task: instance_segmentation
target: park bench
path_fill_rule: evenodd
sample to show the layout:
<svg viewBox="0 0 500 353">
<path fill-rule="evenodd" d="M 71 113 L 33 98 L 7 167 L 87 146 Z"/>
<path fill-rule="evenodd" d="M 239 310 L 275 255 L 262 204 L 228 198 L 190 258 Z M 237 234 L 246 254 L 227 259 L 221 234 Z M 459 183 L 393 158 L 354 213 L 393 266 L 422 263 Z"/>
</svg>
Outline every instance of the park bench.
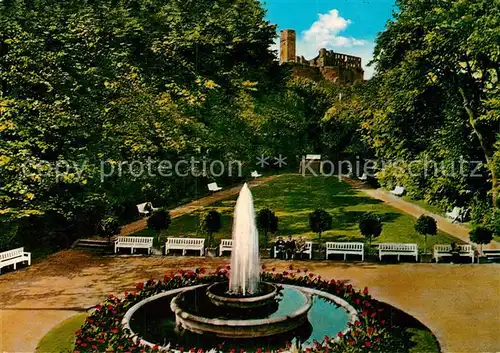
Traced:
<svg viewBox="0 0 500 353">
<path fill-rule="evenodd" d="M 114 253 L 118 253 L 117 252 L 119 248 L 131 248 L 131 254 L 133 254 L 135 249 L 147 249 L 149 255 L 153 246 L 153 237 L 128 236 L 118 236 L 115 241 L 114 248 Z"/>
<path fill-rule="evenodd" d="M 454 256 L 451 251 L 452 249 L 451 245 L 447 244 L 436 244 L 433 249 L 433 256 L 437 264 L 440 257 Z M 472 264 L 474 261 L 474 250 L 471 244 L 464 244 L 458 245 L 456 245 L 458 251 L 458 255 L 462 257 L 470 257 Z"/>
<path fill-rule="evenodd" d="M 401 196 L 403 195 L 405 191 L 404 187 L 398 186 L 397 186 L 392 190 L 389 192 L 392 193 L 392 194 L 397 196 Z"/>
<path fill-rule="evenodd" d="M 414 256 L 416 261 L 418 261 L 418 245 L 413 243 L 380 243 L 378 247 L 379 253 L 379 260 L 382 260 L 382 256 L 387 255 L 396 255 L 399 262 L 401 255 L 406 256 Z"/>
<path fill-rule="evenodd" d="M 154 207 L 153 206 L 151 202 L 144 202 L 146 203 L 137 204 L 136 206 L 140 215 L 149 215 L 150 213 L 155 211 L 159 209 Z"/>
<path fill-rule="evenodd" d="M 500 260 L 500 249 L 483 249 L 483 254 L 487 259 L 489 261 L 496 261 Z"/>
<path fill-rule="evenodd" d="M 368 177 L 366 173 L 364 173 L 359 177 L 357 178 L 361 181 L 367 181 L 368 179 Z"/>
<path fill-rule="evenodd" d="M 446 212 L 446 216 L 451 219 L 452 219 L 452 222 L 454 222 L 458 220 L 462 221 L 464 212 L 463 208 L 456 207 L 455 206 L 451 212 Z"/>
<path fill-rule="evenodd" d="M 309 256 L 309 259 L 312 259 L 312 242 L 310 241 L 306 241 L 304 250 L 301 252 L 299 253 L 304 254 L 305 254 Z M 273 258 L 277 258 L 278 252 L 276 246 L 274 246 L 273 249 Z"/>
<path fill-rule="evenodd" d="M 219 246 L 219 256 L 223 256 L 222 255 L 224 251 L 228 251 L 232 252 L 232 239 L 222 239 Z"/>
<path fill-rule="evenodd" d="M 256 170 L 251 173 L 251 177 L 255 179 L 261 177 L 262 175 L 263 174 L 259 174 Z"/>
<path fill-rule="evenodd" d="M 214 192 L 221 190 L 222 190 L 222 187 L 219 187 L 216 182 L 212 182 L 214 183 L 209 183 L 207 186 L 209 190 L 209 191 Z"/>
<path fill-rule="evenodd" d="M 182 250 L 182 255 L 185 255 L 187 250 L 200 251 L 200 256 L 204 256 L 204 247 L 205 239 L 201 238 L 172 238 L 168 237 L 165 246 L 165 254 L 167 255 L 170 250 Z"/>
<path fill-rule="evenodd" d="M 364 261 L 364 244 L 359 242 L 326 242 L 326 260 L 330 254 L 344 254 L 344 262 L 348 254 L 359 255 L 362 257 L 362 261 Z"/>
<path fill-rule="evenodd" d="M 28 266 L 31 265 L 31 252 L 25 252 L 23 247 L 15 249 L 11 250 L 0 253 L 0 274 L 2 268 L 8 266 L 13 265 L 15 271 L 17 267 L 17 263 L 27 262 Z"/>
</svg>

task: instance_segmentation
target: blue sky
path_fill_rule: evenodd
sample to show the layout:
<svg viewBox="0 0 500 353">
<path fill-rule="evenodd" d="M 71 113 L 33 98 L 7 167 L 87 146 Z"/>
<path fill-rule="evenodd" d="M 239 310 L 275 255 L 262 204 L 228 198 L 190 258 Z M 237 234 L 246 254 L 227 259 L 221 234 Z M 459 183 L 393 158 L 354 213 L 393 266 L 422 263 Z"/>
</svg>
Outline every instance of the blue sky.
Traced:
<svg viewBox="0 0 500 353">
<path fill-rule="evenodd" d="M 315 57 L 321 47 L 344 53 L 363 57 L 362 61 L 365 68 L 365 79 L 371 77 L 374 69 L 366 67 L 373 54 L 374 43 L 377 33 L 383 30 L 387 21 L 392 17 L 392 13 L 395 9 L 394 0 L 261 0 L 267 10 L 267 17 L 270 22 L 278 25 L 278 31 L 282 29 L 295 29 L 297 33 L 297 55 L 302 55 L 309 59 Z"/>
</svg>

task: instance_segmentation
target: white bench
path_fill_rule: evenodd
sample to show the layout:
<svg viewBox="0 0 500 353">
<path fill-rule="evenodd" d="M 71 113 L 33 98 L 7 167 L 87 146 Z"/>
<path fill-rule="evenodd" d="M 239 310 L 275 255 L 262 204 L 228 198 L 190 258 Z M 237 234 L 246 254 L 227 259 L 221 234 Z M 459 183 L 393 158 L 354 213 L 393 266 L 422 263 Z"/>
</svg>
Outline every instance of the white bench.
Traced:
<svg viewBox="0 0 500 353">
<path fill-rule="evenodd" d="M 165 254 L 167 255 L 170 250 L 183 250 L 182 254 L 185 255 L 187 250 L 192 250 L 200 252 L 200 256 L 204 256 L 204 245 L 205 239 L 201 238 L 167 238 L 165 245 Z"/>
<path fill-rule="evenodd" d="M 463 216 L 463 208 L 456 207 L 455 206 L 451 212 L 446 212 L 446 216 L 451 219 L 452 219 L 452 222 L 454 222 L 458 220 L 462 220 Z"/>
<path fill-rule="evenodd" d="M 299 253 L 301 254 L 305 254 L 309 255 L 309 259 L 312 259 L 312 242 L 310 241 L 306 241 L 304 250 Z M 275 245 L 273 248 L 273 258 L 277 258 L 277 255 L 278 253 Z M 285 250 L 286 252 L 286 247 Z"/>
<path fill-rule="evenodd" d="M 391 194 L 392 192 L 392 194 L 397 196 L 401 196 L 403 195 L 405 191 L 404 187 L 398 186 L 396 186 L 395 189 L 390 191 Z"/>
<path fill-rule="evenodd" d="M 232 239 L 222 239 L 219 246 L 219 256 L 223 256 L 222 255 L 224 251 L 228 251 L 232 252 L 232 246 L 233 242 Z"/>
<path fill-rule="evenodd" d="M 118 236 L 115 242 L 114 247 L 114 253 L 118 253 L 117 252 L 119 248 L 130 248 L 133 255 L 135 249 L 141 248 L 148 250 L 149 255 L 153 246 L 153 237 L 128 236 Z"/>
<path fill-rule="evenodd" d="M 382 256 L 387 255 L 396 255 L 399 262 L 401 255 L 406 256 L 414 256 L 416 261 L 418 261 L 418 245 L 413 243 L 380 243 L 378 247 L 379 253 L 379 260 L 382 260 Z"/>
<path fill-rule="evenodd" d="M 362 261 L 364 261 L 364 243 L 358 242 L 326 242 L 326 260 L 330 254 L 344 254 L 344 262 L 348 254 L 359 255 L 362 257 Z"/>
<path fill-rule="evenodd" d="M 451 245 L 447 244 L 436 244 L 433 249 L 433 256 L 437 264 L 440 257 L 453 256 L 452 251 Z M 474 260 L 474 250 L 471 244 L 457 244 L 456 246 L 458 250 L 458 256 L 470 257 L 473 264 Z"/>
<path fill-rule="evenodd" d="M 490 261 L 496 261 L 500 259 L 500 249 L 483 249 L 483 255 Z"/>
<path fill-rule="evenodd" d="M 223 187 L 219 187 L 216 182 L 212 183 L 211 183 L 207 185 L 207 186 L 209 190 L 210 191 L 215 192 L 223 189 L 221 188 Z"/>
<path fill-rule="evenodd" d="M 13 265 L 14 269 L 17 269 L 17 263 L 27 262 L 28 266 L 31 265 L 31 252 L 25 252 L 23 247 L 15 249 L 11 250 L 0 253 L 0 273 L 2 268 L 8 266 Z"/>
<path fill-rule="evenodd" d="M 148 215 L 152 212 L 153 212 L 159 209 L 154 207 L 153 206 L 151 202 L 147 202 L 136 205 L 136 206 L 140 215 Z M 149 206 L 148 208 L 146 207 Z"/>
<path fill-rule="evenodd" d="M 367 181 L 368 179 L 368 177 L 366 173 L 364 173 L 359 177 L 357 178 L 362 181 Z"/>
<path fill-rule="evenodd" d="M 262 176 L 262 174 L 259 174 L 256 170 L 251 173 L 251 177 L 255 179 L 256 178 L 258 178 Z"/>
</svg>

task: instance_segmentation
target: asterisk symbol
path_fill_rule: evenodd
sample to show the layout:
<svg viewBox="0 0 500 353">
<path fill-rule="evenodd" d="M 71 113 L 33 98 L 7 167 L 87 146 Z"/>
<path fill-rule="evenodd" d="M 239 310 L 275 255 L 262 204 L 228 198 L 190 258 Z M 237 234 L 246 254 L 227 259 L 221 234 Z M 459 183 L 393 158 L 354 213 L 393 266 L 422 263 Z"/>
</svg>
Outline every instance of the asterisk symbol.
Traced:
<svg viewBox="0 0 500 353">
<path fill-rule="evenodd" d="M 287 165 L 286 161 L 287 157 L 284 157 L 280 154 L 279 153 L 279 157 L 275 157 L 273 158 L 277 161 L 273 163 L 275 164 L 273 165 L 278 165 L 280 168 Z"/>
<path fill-rule="evenodd" d="M 259 156 L 261 157 L 256 157 L 257 161 L 257 163 L 256 164 L 260 166 L 262 168 L 269 164 L 268 159 L 270 158 L 263 155 Z"/>
</svg>

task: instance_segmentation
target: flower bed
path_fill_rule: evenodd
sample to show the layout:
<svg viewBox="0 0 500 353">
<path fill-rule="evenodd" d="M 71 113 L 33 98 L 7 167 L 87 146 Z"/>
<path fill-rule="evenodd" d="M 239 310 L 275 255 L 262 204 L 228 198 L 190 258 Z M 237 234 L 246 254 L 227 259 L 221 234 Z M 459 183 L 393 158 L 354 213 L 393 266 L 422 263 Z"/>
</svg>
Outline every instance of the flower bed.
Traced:
<svg viewBox="0 0 500 353">
<path fill-rule="evenodd" d="M 315 347 L 305 349 L 310 353 L 319 352 L 404 352 L 408 350 L 403 328 L 391 325 L 391 319 L 387 306 L 371 298 L 366 287 L 361 291 L 356 291 L 350 284 L 346 285 L 340 281 L 326 280 L 304 269 L 294 270 L 291 265 L 289 271 L 278 272 L 273 268 L 268 270 L 263 265 L 262 280 L 269 282 L 295 285 L 320 290 L 337 296 L 345 300 L 359 312 L 359 320 L 349 324 L 351 329 L 346 334 L 333 332 L 331 337 L 326 336 L 322 342 L 315 342 Z M 229 267 L 217 269 L 214 273 L 207 274 L 204 269 L 198 269 L 194 271 L 181 271 L 165 276 L 163 280 L 142 282 L 137 284 L 135 293 L 126 293 L 122 298 L 110 294 L 103 304 L 96 306 L 95 310 L 87 319 L 81 329 L 77 331 L 74 352 L 159 352 L 159 347 L 149 347 L 136 344 L 129 335 L 129 331 L 121 327 L 121 321 L 128 309 L 138 302 L 158 293 L 168 290 L 200 284 L 211 283 L 228 280 Z M 197 347 L 171 347 L 170 351 L 191 352 L 202 353 L 204 349 Z M 235 352 L 236 347 L 225 347 L 220 345 L 214 348 L 214 352 Z M 281 351 L 289 349 L 291 344 L 284 342 Z M 245 351 L 239 347 L 239 351 Z"/>
</svg>

